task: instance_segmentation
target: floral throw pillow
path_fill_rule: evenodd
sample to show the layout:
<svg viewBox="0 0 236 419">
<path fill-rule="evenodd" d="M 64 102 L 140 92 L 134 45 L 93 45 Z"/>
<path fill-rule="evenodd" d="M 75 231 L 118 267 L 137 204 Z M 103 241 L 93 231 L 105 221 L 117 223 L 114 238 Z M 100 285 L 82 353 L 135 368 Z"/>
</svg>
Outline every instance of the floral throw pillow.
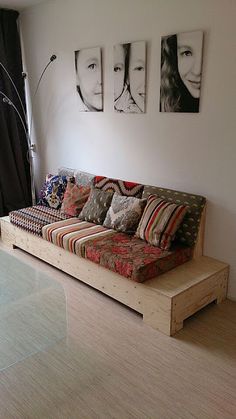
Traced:
<svg viewBox="0 0 236 419">
<path fill-rule="evenodd" d="M 139 199 L 134 197 L 122 196 L 115 192 L 112 200 L 111 205 L 108 211 L 103 225 L 108 228 L 111 228 L 121 232 L 134 233 L 136 230 L 146 204 L 146 199 Z"/>
<path fill-rule="evenodd" d="M 61 206 L 64 197 L 64 193 L 67 185 L 68 178 L 67 176 L 63 176 L 48 174 L 46 178 L 40 193 L 40 196 L 38 204 L 47 206 L 55 209 L 59 209 Z"/>
<path fill-rule="evenodd" d="M 70 181 L 68 181 L 64 196 L 64 197 L 61 208 L 61 213 L 70 216 L 75 217 L 73 216 L 78 216 L 87 200 L 89 196 L 91 188 L 88 186 L 77 185 Z"/>
<path fill-rule="evenodd" d="M 113 192 L 107 192 L 94 188 L 90 191 L 90 195 L 80 214 L 79 215 L 79 219 L 84 220 L 88 222 L 92 222 L 96 224 L 103 224 L 106 215 L 111 203 L 113 195 Z"/>
</svg>

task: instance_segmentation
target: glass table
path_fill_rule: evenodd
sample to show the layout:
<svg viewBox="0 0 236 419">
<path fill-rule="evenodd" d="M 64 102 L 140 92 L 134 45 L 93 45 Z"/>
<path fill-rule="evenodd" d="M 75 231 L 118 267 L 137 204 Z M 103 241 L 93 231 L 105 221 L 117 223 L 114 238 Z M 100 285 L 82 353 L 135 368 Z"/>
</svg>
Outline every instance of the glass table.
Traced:
<svg viewBox="0 0 236 419">
<path fill-rule="evenodd" d="M 62 285 L 43 273 L 5 252 L 0 249 L 0 371 L 38 352 L 46 349 L 65 337 L 67 329 L 66 306 L 65 294 Z"/>
</svg>

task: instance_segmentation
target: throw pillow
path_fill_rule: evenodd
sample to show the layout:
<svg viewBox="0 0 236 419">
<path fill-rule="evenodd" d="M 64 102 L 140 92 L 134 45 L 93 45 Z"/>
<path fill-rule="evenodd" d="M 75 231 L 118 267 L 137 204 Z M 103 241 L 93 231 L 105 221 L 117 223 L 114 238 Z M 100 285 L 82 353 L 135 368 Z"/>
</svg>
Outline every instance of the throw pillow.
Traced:
<svg viewBox="0 0 236 419">
<path fill-rule="evenodd" d="M 107 212 L 110 206 L 112 200 L 113 194 L 112 192 L 106 192 L 95 188 L 91 190 L 88 200 L 84 206 L 79 216 L 79 219 L 84 220 L 88 222 L 92 222 L 96 224 L 103 224 Z"/>
<path fill-rule="evenodd" d="M 150 195 L 148 198 L 147 204 L 145 208 L 141 219 L 136 232 L 136 236 L 147 241 L 147 242 L 151 244 L 159 247 L 164 250 L 168 250 L 170 248 L 171 242 L 174 238 L 175 234 L 181 223 L 187 211 L 187 207 L 184 205 L 179 205 L 168 202 L 162 199 L 155 195 Z"/>
<path fill-rule="evenodd" d="M 38 204 L 48 206 L 52 208 L 56 209 L 60 208 L 61 205 L 63 200 L 64 194 L 67 184 L 68 177 L 67 176 L 63 176 L 48 174 L 46 177 L 45 181 L 42 188 L 40 192 L 40 196 Z"/>
<path fill-rule="evenodd" d="M 133 197 L 122 196 L 116 193 L 115 193 L 112 200 L 111 205 L 107 213 L 105 220 L 103 224 L 105 227 L 114 229 L 121 232 L 134 233 L 136 230 L 145 206 L 147 201 L 144 199 L 140 199 Z"/>
<path fill-rule="evenodd" d="M 130 182 L 117 179 L 114 179 L 101 176 L 95 176 L 94 181 L 94 186 L 99 189 L 116 192 L 121 195 L 130 196 L 134 196 L 138 198 L 141 198 L 144 186 L 144 185 L 139 184 L 134 182 Z"/>
<path fill-rule="evenodd" d="M 88 186 L 81 186 L 77 185 L 70 181 L 68 181 L 66 189 L 64 195 L 64 197 L 61 208 L 61 213 L 70 216 L 75 217 L 73 216 L 78 216 L 87 200 L 89 196 L 91 188 Z"/>
</svg>

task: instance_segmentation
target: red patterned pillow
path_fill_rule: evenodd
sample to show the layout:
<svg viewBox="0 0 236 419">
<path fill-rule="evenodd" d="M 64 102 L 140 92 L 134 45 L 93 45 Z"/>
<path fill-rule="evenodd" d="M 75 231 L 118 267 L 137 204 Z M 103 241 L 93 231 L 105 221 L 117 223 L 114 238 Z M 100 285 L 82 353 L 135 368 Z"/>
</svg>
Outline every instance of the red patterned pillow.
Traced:
<svg viewBox="0 0 236 419">
<path fill-rule="evenodd" d="M 187 211 L 187 207 L 184 205 L 178 205 L 164 200 L 160 198 L 156 195 L 149 195 L 147 203 L 137 229 L 136 236 L 147 241 L 147 242 L 151 244 L 159 247 L 164 250 L 168 250 L 170 248 L 171 242 L 174 238 L 175 234 L 181 223 Z"/>
<path fill-rule="evenodd" d="M 90 188 L 89 186 L 85 186 L 77 185 L 71 182 L 68 182 L 67 185 L 65 192 L 64 197 L 61 208 L 61 213 L 71 216 L 78 216 L 89 196 L 90 192 Z"/>
<path fill-rule="evenodd" d="M 112 192 L 116 192 L 120 195 L 138 197 L 136 198 L 141 198 L 144 185 L 139 184 L 134 182 L 129 182 L 117 179 L 114 179 L 101 176 L 95 176 L 94 181 L 94 186 L 99 189 L 106 191 Z"/>
</svg>

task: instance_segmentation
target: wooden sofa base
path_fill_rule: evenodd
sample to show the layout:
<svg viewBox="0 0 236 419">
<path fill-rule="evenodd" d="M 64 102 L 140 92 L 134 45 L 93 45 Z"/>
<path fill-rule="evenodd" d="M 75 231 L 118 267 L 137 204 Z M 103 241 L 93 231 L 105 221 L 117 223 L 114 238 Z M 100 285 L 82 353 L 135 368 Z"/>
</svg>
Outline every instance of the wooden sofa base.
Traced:
<svg viewBox="0 0 236 419">
<path fill-rule="evenodd" d="M 40 238 L 24 231 L 10 223 L 9 217 L 1 217 L 1 238 L 3 243 L 8 246 L 20 248 L 95 288 L 142 314 L 144 322 L 165 334 L 171 336 L 183 327 L 184 320 L 214 300 L 219 303 L 226 298 L 229 267 L 224 263 L 208 257 L 203 256 L 192 260 L 160 276 L 141 283 L 134 282 L 94 263 L 79 257 Z"/>
</svg>

